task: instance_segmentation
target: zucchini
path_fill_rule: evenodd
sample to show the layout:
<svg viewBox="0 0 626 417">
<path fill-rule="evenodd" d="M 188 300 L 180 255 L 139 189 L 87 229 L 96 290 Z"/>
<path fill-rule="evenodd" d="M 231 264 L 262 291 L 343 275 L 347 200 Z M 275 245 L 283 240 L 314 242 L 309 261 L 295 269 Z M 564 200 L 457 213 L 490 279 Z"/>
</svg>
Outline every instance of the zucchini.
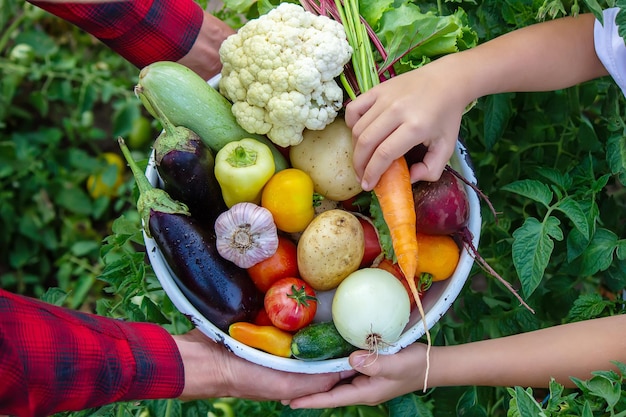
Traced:
<svg viewBox="0 0 626 417">
<path fill-rule="evenodd" d="M 314 323 L 307 326 L 298 331 L 293 337 L 291 345 L 291 351 L 293 356 L 301 360 L 308 361 L 316 361 L 342 357 L 346 357 L 357 348 L 349 343 L 340 335 L 332 321 L 327 322 Z"/>
<path fill-rule="evenodd" d="M 269 146 L 274 156 L 277 171 L 288 167 L 288 161 L 280 151 L 267 137 L 247 132 L 237 122 L 231 110 L 232 104 L 201 77 L 190 69 L 178 63 L 167 61 L 159 61 L 146 66 L 140 71 L 138 83 L 135 87 L 135 92 L 140 98 L 145 108 L 156 118 L 157 114 L 150 103 L 157 105 L 162 113 L 173 125 L 186 127 L 199 135 L 205 145 L 211 149 L 215 155 L 227 143 L 249 137 L 259 140 Z"/>
</svg>

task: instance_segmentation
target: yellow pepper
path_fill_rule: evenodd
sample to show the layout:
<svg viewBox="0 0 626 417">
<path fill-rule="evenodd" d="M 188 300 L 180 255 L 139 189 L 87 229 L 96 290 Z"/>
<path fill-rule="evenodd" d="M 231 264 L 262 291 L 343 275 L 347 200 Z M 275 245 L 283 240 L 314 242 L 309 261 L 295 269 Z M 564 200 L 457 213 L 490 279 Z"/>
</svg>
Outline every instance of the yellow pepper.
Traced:
<svg viewBox="0 0 626 417">
<path fill-rule="evenodd" d="M 259 349 L 271 354 L 282 357 L 291 357 L 291 343 L 293 336 L 291 333 L 282 330 L 270 325 L 258 325 L 247 322 L 237 322 L 229 325 L 229 335 L 234 339 L 248 346 Z"/>
<path fill-rule="evenodd" d="M 117 196 L 119 189 L 124 183 L 124 175 L 125 165 L 122 159 L 118 154 L 111 152 L 106 152 L 101 154 L 107 165 L 106 169 L 90 175 L 87 180 L 86 186 L 89 194 L 95 199 L 102 196 L 111 197 Z"/>
<path fill-rule="evenodd" d="M 215 175 L 221 188 L 224 201 L 229 208 L 238 203 L 248 202 L 259 204 L 261 199 L 261 192 L 264 186 L 275 172 L 274 158 L 269 147 L 261 142 L 251 138 L 245 138 L 227 144 L 217 152 L 215 159 Z"/>
</svg>

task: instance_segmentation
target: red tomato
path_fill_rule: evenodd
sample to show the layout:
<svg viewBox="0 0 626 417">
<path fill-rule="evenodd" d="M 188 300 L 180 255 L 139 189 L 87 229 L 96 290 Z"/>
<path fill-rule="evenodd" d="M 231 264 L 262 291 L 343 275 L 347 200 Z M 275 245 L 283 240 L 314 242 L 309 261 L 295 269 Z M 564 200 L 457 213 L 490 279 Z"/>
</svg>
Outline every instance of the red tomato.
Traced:
<svg viewBox="0 0 626 417">
<path fill-rule="evenodd" d="M 262 309 L 260 309 L 256 316 L 254 320 L 254 324 L 261 326 L 264 326 L 273 325 L 267 313 L 263 307 Z"/>
<path fill-rule="evenodd" d="M 264 303 L 265 309 L 270 319 L 274 326 L 286 331 L 297 331 L 310 323 L 313 319 L 317 310 L 317 302 L 314 289 L 304 281 L 298 278 L 291 277 L 278 280 L 270 287 L 265 296 Z"/>
<path fill-rule="evenodd" d="M 294 242 L 283 236 L 279 236 L 279 242 L 277 250 L 274 255 L 258 263 L 247 269 L 248 274 L 258 289 L 264 293 L 268 290 L 273 283 L 282 278 L 291 277 L 299 277 L 297 262 L 297 247 Z"/>
<path fill-rule="evenodd" d="M 357 217 L 363 228 L 365 240 L 365 248 L 363 258 L 359 268 L 362 268 L 371 266 L 375 259 L 381 254 L 382 250 L 376 229 L 371 220 L 365 218 L 361 216 L 357 216 Z"/>
</svg>

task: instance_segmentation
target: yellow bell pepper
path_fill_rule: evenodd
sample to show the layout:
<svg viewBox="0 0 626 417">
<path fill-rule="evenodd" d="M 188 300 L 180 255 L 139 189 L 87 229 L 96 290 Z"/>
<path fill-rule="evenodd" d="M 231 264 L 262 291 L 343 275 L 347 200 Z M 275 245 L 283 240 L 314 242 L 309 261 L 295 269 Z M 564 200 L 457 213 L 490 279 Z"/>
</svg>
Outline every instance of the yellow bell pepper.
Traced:
<svg viewBox="0 0 626 417">
<path fill-rule="evenodd" d="M 221 188 L 224 201 L 229 208 L 238 203 L 245 202 L 260 203 L 262 189 L 275 172 L 274 156 L 268 146 L 252 138 L 245 138 L 238 141 L 230 142 L 218 151 L 215 158 L 215 175 Z"/>
</svg>

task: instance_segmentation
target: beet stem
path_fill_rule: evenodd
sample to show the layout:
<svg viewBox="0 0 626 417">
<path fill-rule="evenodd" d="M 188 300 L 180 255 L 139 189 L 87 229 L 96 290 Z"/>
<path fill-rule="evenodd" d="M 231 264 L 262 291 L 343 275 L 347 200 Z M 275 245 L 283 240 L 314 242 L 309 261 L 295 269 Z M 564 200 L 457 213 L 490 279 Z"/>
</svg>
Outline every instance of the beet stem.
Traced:
<svg viewBox="0 0 626 417">
<path fill-rule="evenodd" d="M 473 236 L 471 232 L 468 228 L 464 228 L 461 233 L 464 246 L 468 251 L 475 261 L 477 261 L 480 267 L 503 284 L 519 301 L 521 305 L 528 309 L 531 313 L 535 314 L 535 311 L 529 306 L 512 286 L 512 285 L 503 278 L 484 260 L 475 247 L 472 242 L 472 238 Z"/>
<path fill-rule="evenodd" d="M 472 183 L 466 179 L 463 175 L 454 169 L 450 165 L 446 165 L 445 169 L 450 172 L 458 178 L 475 191 L 478 195 L 488 206 L 495 220 L 496 225 L 498 221 L 497 212 L 490 201 L 488 197 L 478 188 L 476 184 Z"/>
</svg>

